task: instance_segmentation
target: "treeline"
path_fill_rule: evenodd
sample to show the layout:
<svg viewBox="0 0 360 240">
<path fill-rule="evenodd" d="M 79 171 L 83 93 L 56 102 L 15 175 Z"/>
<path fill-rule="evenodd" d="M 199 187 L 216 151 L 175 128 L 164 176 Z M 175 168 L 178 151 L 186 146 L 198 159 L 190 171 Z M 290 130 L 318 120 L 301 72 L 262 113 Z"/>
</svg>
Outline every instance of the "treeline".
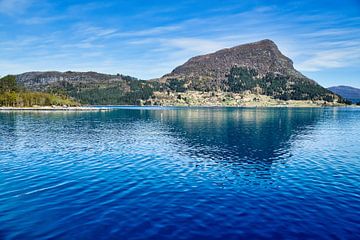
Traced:
<svg viewBox="0 0 360 240">
<path fill-rule="evenodd" d="M 147 100 L 152 97 L 154 92 L 160 89 L 160 84 L 156 82 L 132 79 L 129 78 L 122 81 L 102 83 L 100 82 L 78 83 L 60 82 L 55 86 L 51 86 L 50 92 L 57 94 L 65 94 L 74 98 L 84 104 L 97 105 L 139 105 L 141 100 Z"/>
<path fill-rule="evenodd" d="M 0 106 L 15 107 L 30 107 L 35 105 L 40 106 L 46 106 L 57 105 L 77 106 L 80 104 L 75 101 L 67 97 L 63 96 L 40 92 L 33 92 L 27 91 L 22 87 L 17 84 L 15 76 L 6 76 L 0 79 Z"/>
</svg>

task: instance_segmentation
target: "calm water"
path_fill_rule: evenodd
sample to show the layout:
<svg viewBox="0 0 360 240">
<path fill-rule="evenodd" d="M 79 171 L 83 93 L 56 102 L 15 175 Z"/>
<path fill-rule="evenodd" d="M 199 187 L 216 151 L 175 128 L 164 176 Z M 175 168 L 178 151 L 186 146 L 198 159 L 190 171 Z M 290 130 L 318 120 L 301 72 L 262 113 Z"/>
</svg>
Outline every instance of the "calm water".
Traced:
<svg viewBox="0 0 360 240">
<path fill-rule="evenodd" d="M 79 113 L 0 113 L 0 239 L 217 239 L 259 239 L 263 238 L 286 239 L 360 239 L 360 109 L 247 109 L 225 108 L 200 109 L 178 108 L 122 108 L 109 112 Z"/>
</svg>

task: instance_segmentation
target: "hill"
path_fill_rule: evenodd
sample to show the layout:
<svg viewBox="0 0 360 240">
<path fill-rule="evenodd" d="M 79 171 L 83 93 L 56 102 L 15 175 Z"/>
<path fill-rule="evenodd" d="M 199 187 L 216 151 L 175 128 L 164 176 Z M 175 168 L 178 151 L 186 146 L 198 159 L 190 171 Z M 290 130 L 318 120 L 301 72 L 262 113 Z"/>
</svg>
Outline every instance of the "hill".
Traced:
<svg viewBox="0 0 360 240">
<path fill-rule="evenodd" d="M 0 79 L 0 106 L 17 107 L 31 107 L 35 105 L 40 106 L 49 106 L 53 105 L 62 106 L 64 105 L 69 106 L 79 106 L 80 104 L 72 99 L 71 99 L 66 96 L 62 95 L 58 95 L 47 93 L 30 91 L 25 89 L 20 85 L 16 81 L 15 76 L 6 76 Z"/>
<path fill-rule="evenodd" d="M 356 103 L 359 103 L 360 101 L 360 89 L 348 86 L 336 86 L 328 88 L 331 91 L 347 99 Z"/>
</svg>

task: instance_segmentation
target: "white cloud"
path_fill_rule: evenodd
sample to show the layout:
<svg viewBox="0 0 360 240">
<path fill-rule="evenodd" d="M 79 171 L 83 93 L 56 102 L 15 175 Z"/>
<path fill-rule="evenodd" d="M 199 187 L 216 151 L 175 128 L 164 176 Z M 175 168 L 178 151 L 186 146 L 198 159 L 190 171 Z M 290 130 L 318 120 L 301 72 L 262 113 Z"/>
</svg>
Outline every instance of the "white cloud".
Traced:
<svg viewBox="0 0 360 240">
<path fill-rule="evenodd" d="M 214 40 L 209 40 L 197 38 L 175 38 L 171 39 L 161 40 L 162 44 L 165 46 L 175 47 L 175 48 L 198 54 L 202 54 L 209 53 L 226 47 L 229 46 L 221 42 Z"/>
<path fill-rule="evenodd" d="M 306 60 L 298 64 L 297 67 L 300 71 L 319 71 L 325 69 L 341 68 L 342 67 L 354 65 L 358 65 L 360 61 L 360 49 L 336 49 L 334 50 L 329 50 L 316 52 Z"/>
<path fill-rule="evenodd" d="M 338 29 L 326 29 L 312 32 L 301 34 L 299 34 L 305 37 L 312 37 L 310 38 L 317 37 L 332 37 L 341 36 L 345 36 L 349 34 L 356 34 L 360 32 L 359 29 L 353 29 L 351 28 L 347 29 L 342 29 L 336 28 Z"/>
<path fill-rule="evenodd" d="M 171 25 L 169 26 L 161 26 L 145 29 L 140 30 L 136 31 L 126 31 L 124 32 L 118 31 L 108 36 L 109 38 L 124 37 L 146 37 L 154 35 L 158 35 L 170 32 L 173 32 L 182 28 L 178 25 Z"/>
<path fill-rule="evenodd" d="M 117 32 L 117 29 L 113 28 L 93 27 L 95 26 L 79 26 L 78 29 L 78 31 L 85 35 L 90 35 L 100 37 L 102 37 L 113 34 Z"/>
</svg>

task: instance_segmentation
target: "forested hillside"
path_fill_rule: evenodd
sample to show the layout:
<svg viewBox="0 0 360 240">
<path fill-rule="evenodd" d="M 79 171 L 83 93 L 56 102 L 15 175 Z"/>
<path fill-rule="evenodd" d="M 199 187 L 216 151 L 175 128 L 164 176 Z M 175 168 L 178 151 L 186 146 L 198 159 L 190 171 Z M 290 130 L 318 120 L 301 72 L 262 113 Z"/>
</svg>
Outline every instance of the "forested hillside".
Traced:
<svg viewBox="0 0 360 240">
<path fill-rule="evenodd" d="M 243 67 L 235 67 L 230 70 L 230 73 L 227 77 L 228 88 L 230 92 L 238 92 L 250 91 L 265 95 L 272 96 L 275 98 L 283 100 L 323 100 L 329 102 L 333 102 L 336 96 L 333 93 L 317 84 L 309 81 L 308 79 L 276 73 L 268 73 L 264 76 L 260 77 L 256 70 Z"/>
<path fill-rule="evenodd" d="M 35 92 L 29 91 L 24 89 L 21 85 L 17 84 L 15 76 L 9 76 L 4 77 L 0 79 L 0 106 L 19 107 L 30 107 L 35 105 L 40 106 L 62 105 L 71 106 L 77 106 L 80 104 L 75 101 L 69 98 L 62 95 L 56 95 L 48 93 L 39 92 Z"/>
<path fill-rule="evenodd" d="M 47 91 L 56 94 L 61 94 L 69 96 L 76 99 L 83 104 L 98 105 L 138 105 L 141 100 L 146 100 L 152 97 L 154 91 L 160 89 L 160 83 L 141 80 L 134 80 L 130 79 L 126 80 L 122 80 L 110 82 L 68 82 L 64 81 L 49 85 Z"/>
</svg>

